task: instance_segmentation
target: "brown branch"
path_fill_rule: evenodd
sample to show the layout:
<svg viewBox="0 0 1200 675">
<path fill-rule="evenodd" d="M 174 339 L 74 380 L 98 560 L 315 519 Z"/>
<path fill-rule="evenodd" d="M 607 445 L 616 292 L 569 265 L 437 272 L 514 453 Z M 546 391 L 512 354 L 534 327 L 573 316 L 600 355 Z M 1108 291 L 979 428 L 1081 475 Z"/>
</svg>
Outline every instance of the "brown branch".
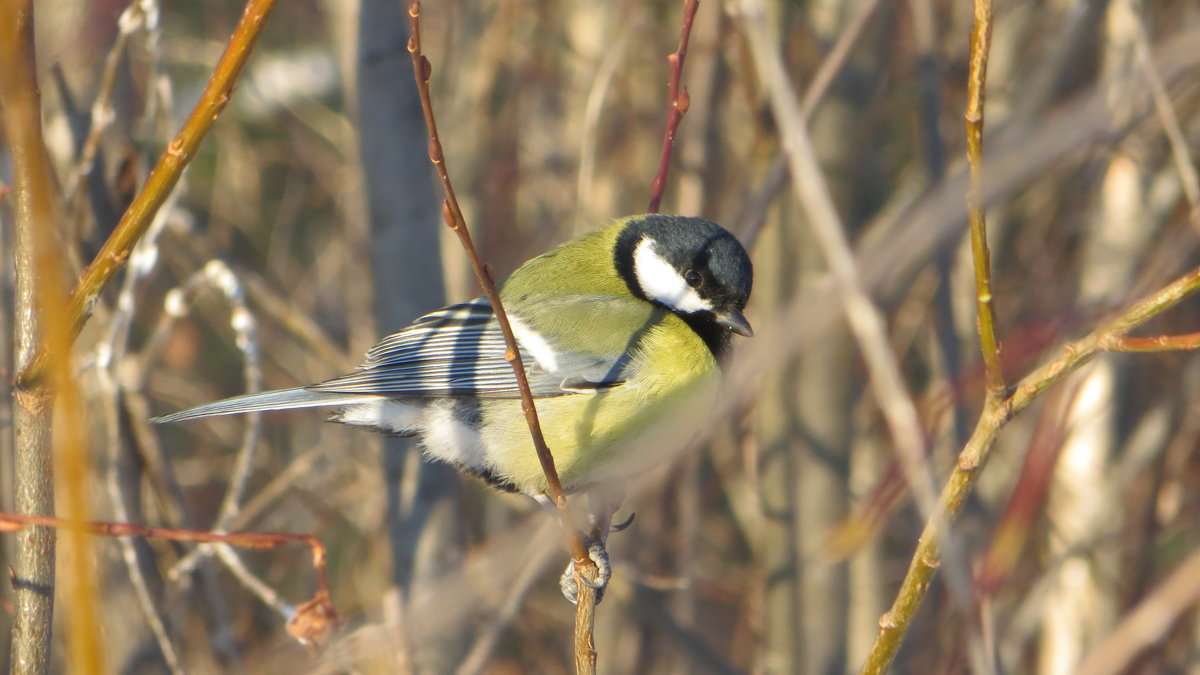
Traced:
<svg viewBox="0 0 1200 675">
<path fill-rule="evenodd" d="M 664 191 L 677 129 L 691 102 L 685 86 L 681 90 L 681 78 L 694 18 L 699 6 L 699 0 L 684 0 L 684 13 L 678 50 L 667 57 L 671 72 L 668 90 L 668 112 L 659 165 L 651 186 L 651 196 L 647 213 L 658 213 Z"/>
<path fill-rule="evenodd" d="M 595 613 L 597 602 L 597 589 L 593 586 L 599 574 L 595 564 L 581 565 L 577 562 L 575 566 L 575 579 L 577 587 L 575 611 L 574 649 L 576 673 L 580 675 L 592 674 L 596 673 L 597 659 L 594 636 Z"/>
<path fill-rule="evenodd" d="M 986 76 L 992 26 L 992 0 L 974 0 L 974 23 L 970 39 L 970 64 L 968 78 L 968 98 L 965 115 L 970 185 L 968 191 L 968 212 L 976 289 L 977 323 L 984 366 L 988 402 L 993 404 L 1004 396 L 1004 383 L 1000 357 L 1001 347 L 997 339 L 991 283 L 990 254 L 987 241 L 986 220 L 983 203 L 982 156 Z"/>
<path fill-rule="evenodd" d="M 82 273 L 69 299 L 68 312 L 72 339 L 77 336 L 90 315 L 91 308 L 105 286 L 124 266 L 134 246 L 146 231 L 194 155 L 203 139 L 232 96 L 235 81 L 245 65 L 275 0 L 248 0 L 243 15 L 191 115 L 165 150 L 140 191 L 123 215 L 120 221 L 92 262 Z M 46 355 L 41 351 L 30 365 L 19 372 L 17 383 L 19 388 L 26 388 L 44 374 Z"/>
<path fill-rule="evenodd" d="M 547 480 L 548 492 L 558 511 L 574 563 L 575 577 L 578 588 L 575 631 L 576 659 L 579 673 L 595 673 L 593 626 L 596 590 L 583 581 L 596 579 L 598 571 L 588 555 L 583 537 L 576 527 L 550 451 L 546 444 L 517 342 L 496 287 L 492 272 L 479 259 L 450 180 L 437 130 L 429 84 L 432 68 L 430 62 L 421 52 L 420 31 L 420 1 L 413 0 L 409 6 L 410 34 L 408 49 L 411 55 L 420 99 L 429 134 L 429 157 L 437 170 L 445 195 L 442 212 L 444 222 L 457 236 L 467 255 L 474 273 L 492 307 L 504 337 L 506 348 L 505 357 L 512 367 L 521 397 L 521 404 L 539 462 Z M 590 651 L 590 659 L 580 650 L 585 644 Z"/>
<path fill-rule="evenodd" d="M 260 533 L 252 532 L 232 533 L 149 527 L 129 523 L 69 520 L 46 516 L 0 512 L 0 532 L 18 532 L 30 525 L 42 526 L 98 536 L 117 537 L 134 536 L 184 542 L 221 544 L 256 550 L 269 550 L 286 543 L 303 543 L 310 547 L 312 554 L 312 564 L 317 573 L 318 586 L 313 598 L 296 607 L 294 616 L 289 620 L 289 632 L 300 641 L 309 644 L 319 643 L 336 619 L 336 613 L 330 601 L 326 549 L 322 541 L 313 535 L 293 533 Z"/>
<path fill-rule="evenodd" d="M 1103 344 L 1102 348 L 1107 351 L 1120 352 L 1153 352 L 1187 350 L 1200 349 L 1200 332 L 1190 334 L 1171 336 L 1141 337 L 1114 337 Z"/>
<path fill-rule="evenodd" d="M 941 493 L 937 517 L 949 527 L 956 519 L 987 460 L 998 433 L 1013 416 L 1026 408 L 1043 393 L 1082 366 L 1130 331 L 1172 307 L 1200 289 L 1200 268 L 1196 268 L 1133 306 L 1117 318 L 1082 339 L 1064 346 L 1055 358 L 1028 375 L 1015 385 L 1011 393 L 992 406 L 986 406 L 974 432 L 959 455 L 956 465 Z M 860 672 L 864 674 L 883 673 L 889 668 L 923 599 L 940 561 L 940 531 L 932 517 L 925 526 L 907 572 L 891 608 L 880 620 L 880 632 Z"/>
<path fill-rule="evenodd" d="M 475 248 L 450 180 L 437 130 L 429 86 L 432 69 L 430 62 L 421 52 L 420 39 L 420 1 L 412 0 L 409 10 L 411 32 L 408 47 L 412 58 L 420 99 L 430 138 L 429 157 L 436 168 L 445 194 L 442 212 L 444 222 L 457 236 L 467 255 L 475 276 L 494 311 L 506 344 L 505 358 L 512 367 L 521 397 L 522 407 L 539 461 L 547 479 L 548 491 L 560 513 L 571 547 L 572 554 L 577 562 L 589 560 L 580 533 L 576 530 L 570 517 L 565 495 L 550 451 L 544 439 L 518 344 L 496 287 L 492 272 L 482 263 Z"/>
<path fill-rule="evenodd" d="M 76 516 L 85 513 L 87 460 L 81 399 L 68 356 L 70 340 L 63 310 L 66 293 L 59 244 L 54 236 L 59 224 L 56 184 L 46 151 L 41 124 L 41 102 L 37 77 L 33 3 L 26 1 L 0 4 L 0 109 L 3 113 L 3 131 L 11 151 L 14 182 L 16 296 L 14 300 L 16 368 L 26 367 L 37 353 L 49 351 L 59 356 L 50 364 L 55 386 L 15 392 L 13 404 L 15 508 L 34 514 L 54 513 L 55 467 L 61 468 L 59 491 L 66 512 Z M 12 574 L 15 604 L 11 650 L 14 673 L 43 673 L 49 670 L 55 587 L 56 533 L 37 527 L 19 536 Z M 95 627 L 97 585 L 85 542 L 77 540 L 63 572 L 72 581 L 66 647 L 68 670 L 90 671 L 103 662 Z M 52 410 L 56 409 L 65 421 L 59 434 L 52 433 Z"/>
</svg>

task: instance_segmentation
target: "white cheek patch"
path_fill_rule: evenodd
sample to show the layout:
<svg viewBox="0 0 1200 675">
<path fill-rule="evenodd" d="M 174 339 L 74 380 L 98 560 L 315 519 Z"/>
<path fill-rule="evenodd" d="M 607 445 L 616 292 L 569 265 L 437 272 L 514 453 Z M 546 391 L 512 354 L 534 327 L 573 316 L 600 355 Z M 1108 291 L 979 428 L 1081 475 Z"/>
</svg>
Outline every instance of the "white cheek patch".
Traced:
<svg viewBox="0 0 1200 675">
<path fill-rule="evenodd" d="M 711 302 L 700 297 L 696 290 L 691 288 L 675 268 L 655 252 L 655 241 L 646 237 L 638 243 L 633 254 L 634 274 L 642 291 L 648 298 L 685 313 L 690 313 L 713 309 Z"/>
</svg>

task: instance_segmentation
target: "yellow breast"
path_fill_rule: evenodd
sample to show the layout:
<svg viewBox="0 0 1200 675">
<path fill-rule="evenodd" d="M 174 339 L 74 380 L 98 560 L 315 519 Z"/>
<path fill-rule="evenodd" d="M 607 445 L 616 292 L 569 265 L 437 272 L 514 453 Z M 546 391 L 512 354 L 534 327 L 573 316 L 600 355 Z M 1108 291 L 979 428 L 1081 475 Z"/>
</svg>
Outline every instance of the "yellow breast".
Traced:
<svg viewBox="0 0 1200 675">
<path fill-rule="evenodd" d="M 564 487 L 570 492 L 604 480 L 637 474 L 662 459 L 662 453 L 625 453 L 637 436 L 653 426 L 655 422 L 688 411 L 711 408 L 718 376 L 716 361 L 701 339 L 677 317 L 668 313 L 646 331 L 632 355 L 631 375 L 623 385 L 593 393 L 568 395 L 539 399 L 536 404 L 542 429 Z M 512 481 L 519 490 L 528 493 L 545 492 L 546 483 L 517 400 L 485 402 L 483 410 L 484 441 L 493 472 Z"/>
</svg>

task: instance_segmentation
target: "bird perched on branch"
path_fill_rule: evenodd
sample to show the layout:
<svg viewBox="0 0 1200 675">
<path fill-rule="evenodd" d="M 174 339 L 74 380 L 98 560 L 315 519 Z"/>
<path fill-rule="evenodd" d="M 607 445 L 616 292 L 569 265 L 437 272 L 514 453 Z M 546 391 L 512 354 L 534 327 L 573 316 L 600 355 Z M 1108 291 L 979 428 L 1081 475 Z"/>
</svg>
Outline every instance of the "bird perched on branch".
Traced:
<svg viewBox="0 0 1200 675">
<path fill-rule="evenodd" d="M 684 398 L 715 394 L 719 358 L 729 349 L 732 334 L 753 335 L 743 312 L 751 292 L 752 266 L 744 248 L 728 231 L 706 220 L 678 216 L 648 215 L 627 217 L 530 260 L 497 286 L 518 343 L 541 423 L 564 489 L 571 492 L 638 475 L 662 453 L 624 450 L 637 435 L 664 418 L 681 411 Z M 499 324 L 486 297 L 428 313 L 373 347 L 355 372 L 308 386 L 238 396 L 155 418 L 160 423 L 248 412 L 328 406 L 340 407 L 331 420 L 393 434 L 419 437 L 427 457 L 445 461 L 502 489 L 542 497 L 548 488 L 521 409 L 520 397 Z"/>
</svg>

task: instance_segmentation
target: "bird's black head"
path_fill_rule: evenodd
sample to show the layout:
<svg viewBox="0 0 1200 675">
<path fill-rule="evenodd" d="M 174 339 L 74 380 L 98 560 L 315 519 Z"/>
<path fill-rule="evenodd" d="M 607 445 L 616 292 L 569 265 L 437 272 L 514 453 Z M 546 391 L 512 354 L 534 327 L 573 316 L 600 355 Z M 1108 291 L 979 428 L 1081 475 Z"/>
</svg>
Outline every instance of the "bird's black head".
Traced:
<svg viewBox="0 0 1200 675">
<path fill-rule="evenodd" d="M 744 248 L 729 232 L 714 223 L 698 218 L 661 215 L 647 215 L 630 219 L 618 237 L 614 253 L 617 270 L 635 296 L 665 307 L 680 316 L 703 338 L 715 355 L 720 356 L 729 345 L 731 332 L 750 337 L 753 331 L 742 313 L 750 296 L 752 284 L 752 265 Z"/>
</svg>

